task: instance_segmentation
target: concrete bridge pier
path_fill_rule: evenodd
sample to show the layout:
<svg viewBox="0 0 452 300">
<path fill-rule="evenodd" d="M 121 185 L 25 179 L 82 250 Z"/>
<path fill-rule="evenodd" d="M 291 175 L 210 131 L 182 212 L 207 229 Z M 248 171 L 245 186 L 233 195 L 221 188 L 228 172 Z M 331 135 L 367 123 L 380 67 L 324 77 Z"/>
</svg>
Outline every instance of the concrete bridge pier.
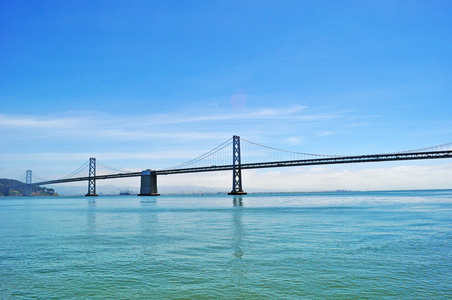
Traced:
<svg viewBox="0 0 452 300">
<path fill-rule="evenodd" d="M 145 170 L 143 170 L 141 176 L 141 181 L 140 194 L 137 195 L 139 196 L 159 196 L 157 189 L 157 177 L 156 172 L 149 169 Z"/>
</svg>

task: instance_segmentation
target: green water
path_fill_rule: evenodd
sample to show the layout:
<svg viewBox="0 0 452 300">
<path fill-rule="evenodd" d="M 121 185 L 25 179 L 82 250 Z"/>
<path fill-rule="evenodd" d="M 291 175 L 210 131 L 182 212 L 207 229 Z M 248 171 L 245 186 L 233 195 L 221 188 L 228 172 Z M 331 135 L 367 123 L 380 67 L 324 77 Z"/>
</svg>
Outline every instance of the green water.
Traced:
<svg viewBox="0 0 452 300">
<path fill-rule="evenodd" d="M 248 195 L 240 198 L 222 195 L 210 196 L 106 197 L 0 198 L 0 299 L 7 299 L 452 299 L 452 191 L 432 191 Z"/>
</svg>

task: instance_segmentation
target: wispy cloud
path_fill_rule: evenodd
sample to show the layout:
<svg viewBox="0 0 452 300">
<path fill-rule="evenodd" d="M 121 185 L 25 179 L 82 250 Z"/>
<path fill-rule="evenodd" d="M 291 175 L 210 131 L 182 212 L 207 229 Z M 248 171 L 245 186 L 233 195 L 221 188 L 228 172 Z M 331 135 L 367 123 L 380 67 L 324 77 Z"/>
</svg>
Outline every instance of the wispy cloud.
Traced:
<svg viewBox="0 0 452 300">
<path fill-rule="evenodd" d="M 159 115 L 143 116 L 133 119 L 134 123 L 138 119 L 141 124 L 154 125 L 162 125 L 186 123 L 205 122 L 228 121 L 248 119 L 260 120 L 258 119 L 278 119 L 299 116 L 298 113 L 299 113 L 306 108 L 305 106 L 298 105 L 285 108 L 276 109 L 272 108 L 261 108 L 251 109 L 239 112 L 209 112 L 197 113 L 191 112 L 181 113 L 177 113 L 169 115 Z M 310 118 L 324 118 L 324 116 L 313 116 Z"/>
<path fill-rule="evenodd" d="M 62 116 L 56 116 L 10 115 L 0 114 L 0 126 L 12 130 L 39 130 L 41 135 L 44 129 L 46 136 L 50 133 L 64 135 L 87 137 L 97 136 L 105 138 L 109 137 L 123 139 L 164 138 L 179 138 L 206 139 L 221 136 L 221 125 L 225 126 L 233 122 L 239 122 L 281 120 L 285 122 L 292 121 L 307 121 L 337 118 L 336 114 L 304 114 L 306 107 L 298 105 L 282 108 L 261 108 L 251 109 L 241 112 L 204 112 L 198 113 L 190 111 L 183 113 L 146 115 L 127 117 L 102 113 L 82 112 L 72 112 Z M 230 132 L 224 134 L 230 135 Z"/>
<path fill-rule="evenodd" d="M 307 108 L 298 104 L 287 108 L 262 108 L 250 109 L 245 111 L 232 113 L 224 112 L 208 112 L 198 113 L 191 111 L 182 113 L 145 115 L 130 117 L 123 117 L 99 113 L 93 114 L 82 112 L 72 112 L 63 117 L 51 115 L 46 116 L 20 115 L 10 115 L 0 114 L 0 125 L 3 126 L 25 128 L 23 127 L 44 128 L 56 128 L 61 127 L 66 128 L 84 126 L 88 124 L 118 124 L 128 126 L 137 126 L 141 124 L 152 125 L 162 125 L 199 122 L 224 121 L 242 119 L 274 119 L 283 118 L 285 119 L 289 117 L 309 120 L 331 118 L 338 116 L 334 114 L 323 114 L 309 115 L 300 113 Z"/>
<path fill-rule="evenodd" d="M 35 128 L 39 129 L 52 128 L 69 128 L 73 127 L 78 126 L 82 123 L 83 119 L 79 118 L 59 117 L 52 117 L 50 116 L 44 117 L 21 115 L 10 115 L 0 114 L 0 125 L 9 128 Z"/>
<path fill-rule="evenodd" d="M 18 161 L 16 160 L 27 161 L 82 161 L 86 160 L 90 157 L 95 157 L 103 161 L 116 160 L 140 160 L 167 159 L 178 159 L 185 160 L 191 159 L 202 154 L 199 150 L 189 150 L 183 149 L 178 151 L 173 150 L 171 151 L 160 151 L 138 152 L 72 152 L 74 153 L 66 152 L 51 152 L 29 153 L 6 153 L 2 155 L 2 158 L 12 161 Z"/>
<path fill-rule="evenodd" d="M 303 143 L 303 139 L 302 137 L 294 136 L 290 136 L 292 137 L 288 137 L 284 140 L 289 144 L 294 145 L 301 145 Z"/>
<path fill-rule="evenodd" d="M 333 134 L 333 132 L 331 131 L 321 131 L 323 132 L 318 132 L 317 135 L 321 137 L 323 137 L 328 136 Z"/>
</svg>

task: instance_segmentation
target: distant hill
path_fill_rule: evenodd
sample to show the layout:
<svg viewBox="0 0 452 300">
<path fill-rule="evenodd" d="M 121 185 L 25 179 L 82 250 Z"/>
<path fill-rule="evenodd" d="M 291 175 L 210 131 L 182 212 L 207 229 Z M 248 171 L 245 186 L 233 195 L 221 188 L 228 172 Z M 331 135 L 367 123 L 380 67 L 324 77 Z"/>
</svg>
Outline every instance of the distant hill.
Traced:
<svg viewBox="0 0 452 300">
<path fill-rule="evenodd" d="M 25 185 L 21 182 L 16 180 L 10 179 L 0 178 L 0 196 L 21 196 L 25 195 Z M 31 196 L 58 196 L 54 189 L 48 188 L 43 188 L 32 184 L 31 191 Z"/>
</svg>

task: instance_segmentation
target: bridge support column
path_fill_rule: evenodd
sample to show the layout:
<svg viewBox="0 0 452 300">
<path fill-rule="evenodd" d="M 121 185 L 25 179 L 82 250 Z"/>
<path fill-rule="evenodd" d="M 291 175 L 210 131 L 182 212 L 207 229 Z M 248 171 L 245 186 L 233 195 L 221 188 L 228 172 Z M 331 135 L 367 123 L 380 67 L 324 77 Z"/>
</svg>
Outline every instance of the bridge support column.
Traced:
<svg viewBox="0 0 452 300">
<path fill-rule="evenodd" d="M 96 159 L 94 158 L 90 158 L 89 165 L 89 172 L 88 189 L 88 193 L 84 196 L 98 196 L 98 194 L 96 194 L 96 184 L 95 180 L 96 174 Z"/>
<path fill-rule="evenodd" d="M 156 172 L 149 169 L 142 171 L 141 177 L 141 181 L 140 194 L 137 195 L 139 196 L 159 196 L 157 189 L 157 177 Z"/>
<path fill-rule="evenodd" d="M 32 172 L 31 170 L 27 170 L 26 173 L 26 181 L 25 192 L 25 196 L 31 196 L 32 190 Z"/>
<path fill-rule="evenodd" d="M 241 165 L 240 143 L 240 137 L 238 136 L 233 136 L 233 182 L 232 191 L 227 195 L 246 195 L 247 193 L 243 191 L 242 186 Z"/>
</svg>

